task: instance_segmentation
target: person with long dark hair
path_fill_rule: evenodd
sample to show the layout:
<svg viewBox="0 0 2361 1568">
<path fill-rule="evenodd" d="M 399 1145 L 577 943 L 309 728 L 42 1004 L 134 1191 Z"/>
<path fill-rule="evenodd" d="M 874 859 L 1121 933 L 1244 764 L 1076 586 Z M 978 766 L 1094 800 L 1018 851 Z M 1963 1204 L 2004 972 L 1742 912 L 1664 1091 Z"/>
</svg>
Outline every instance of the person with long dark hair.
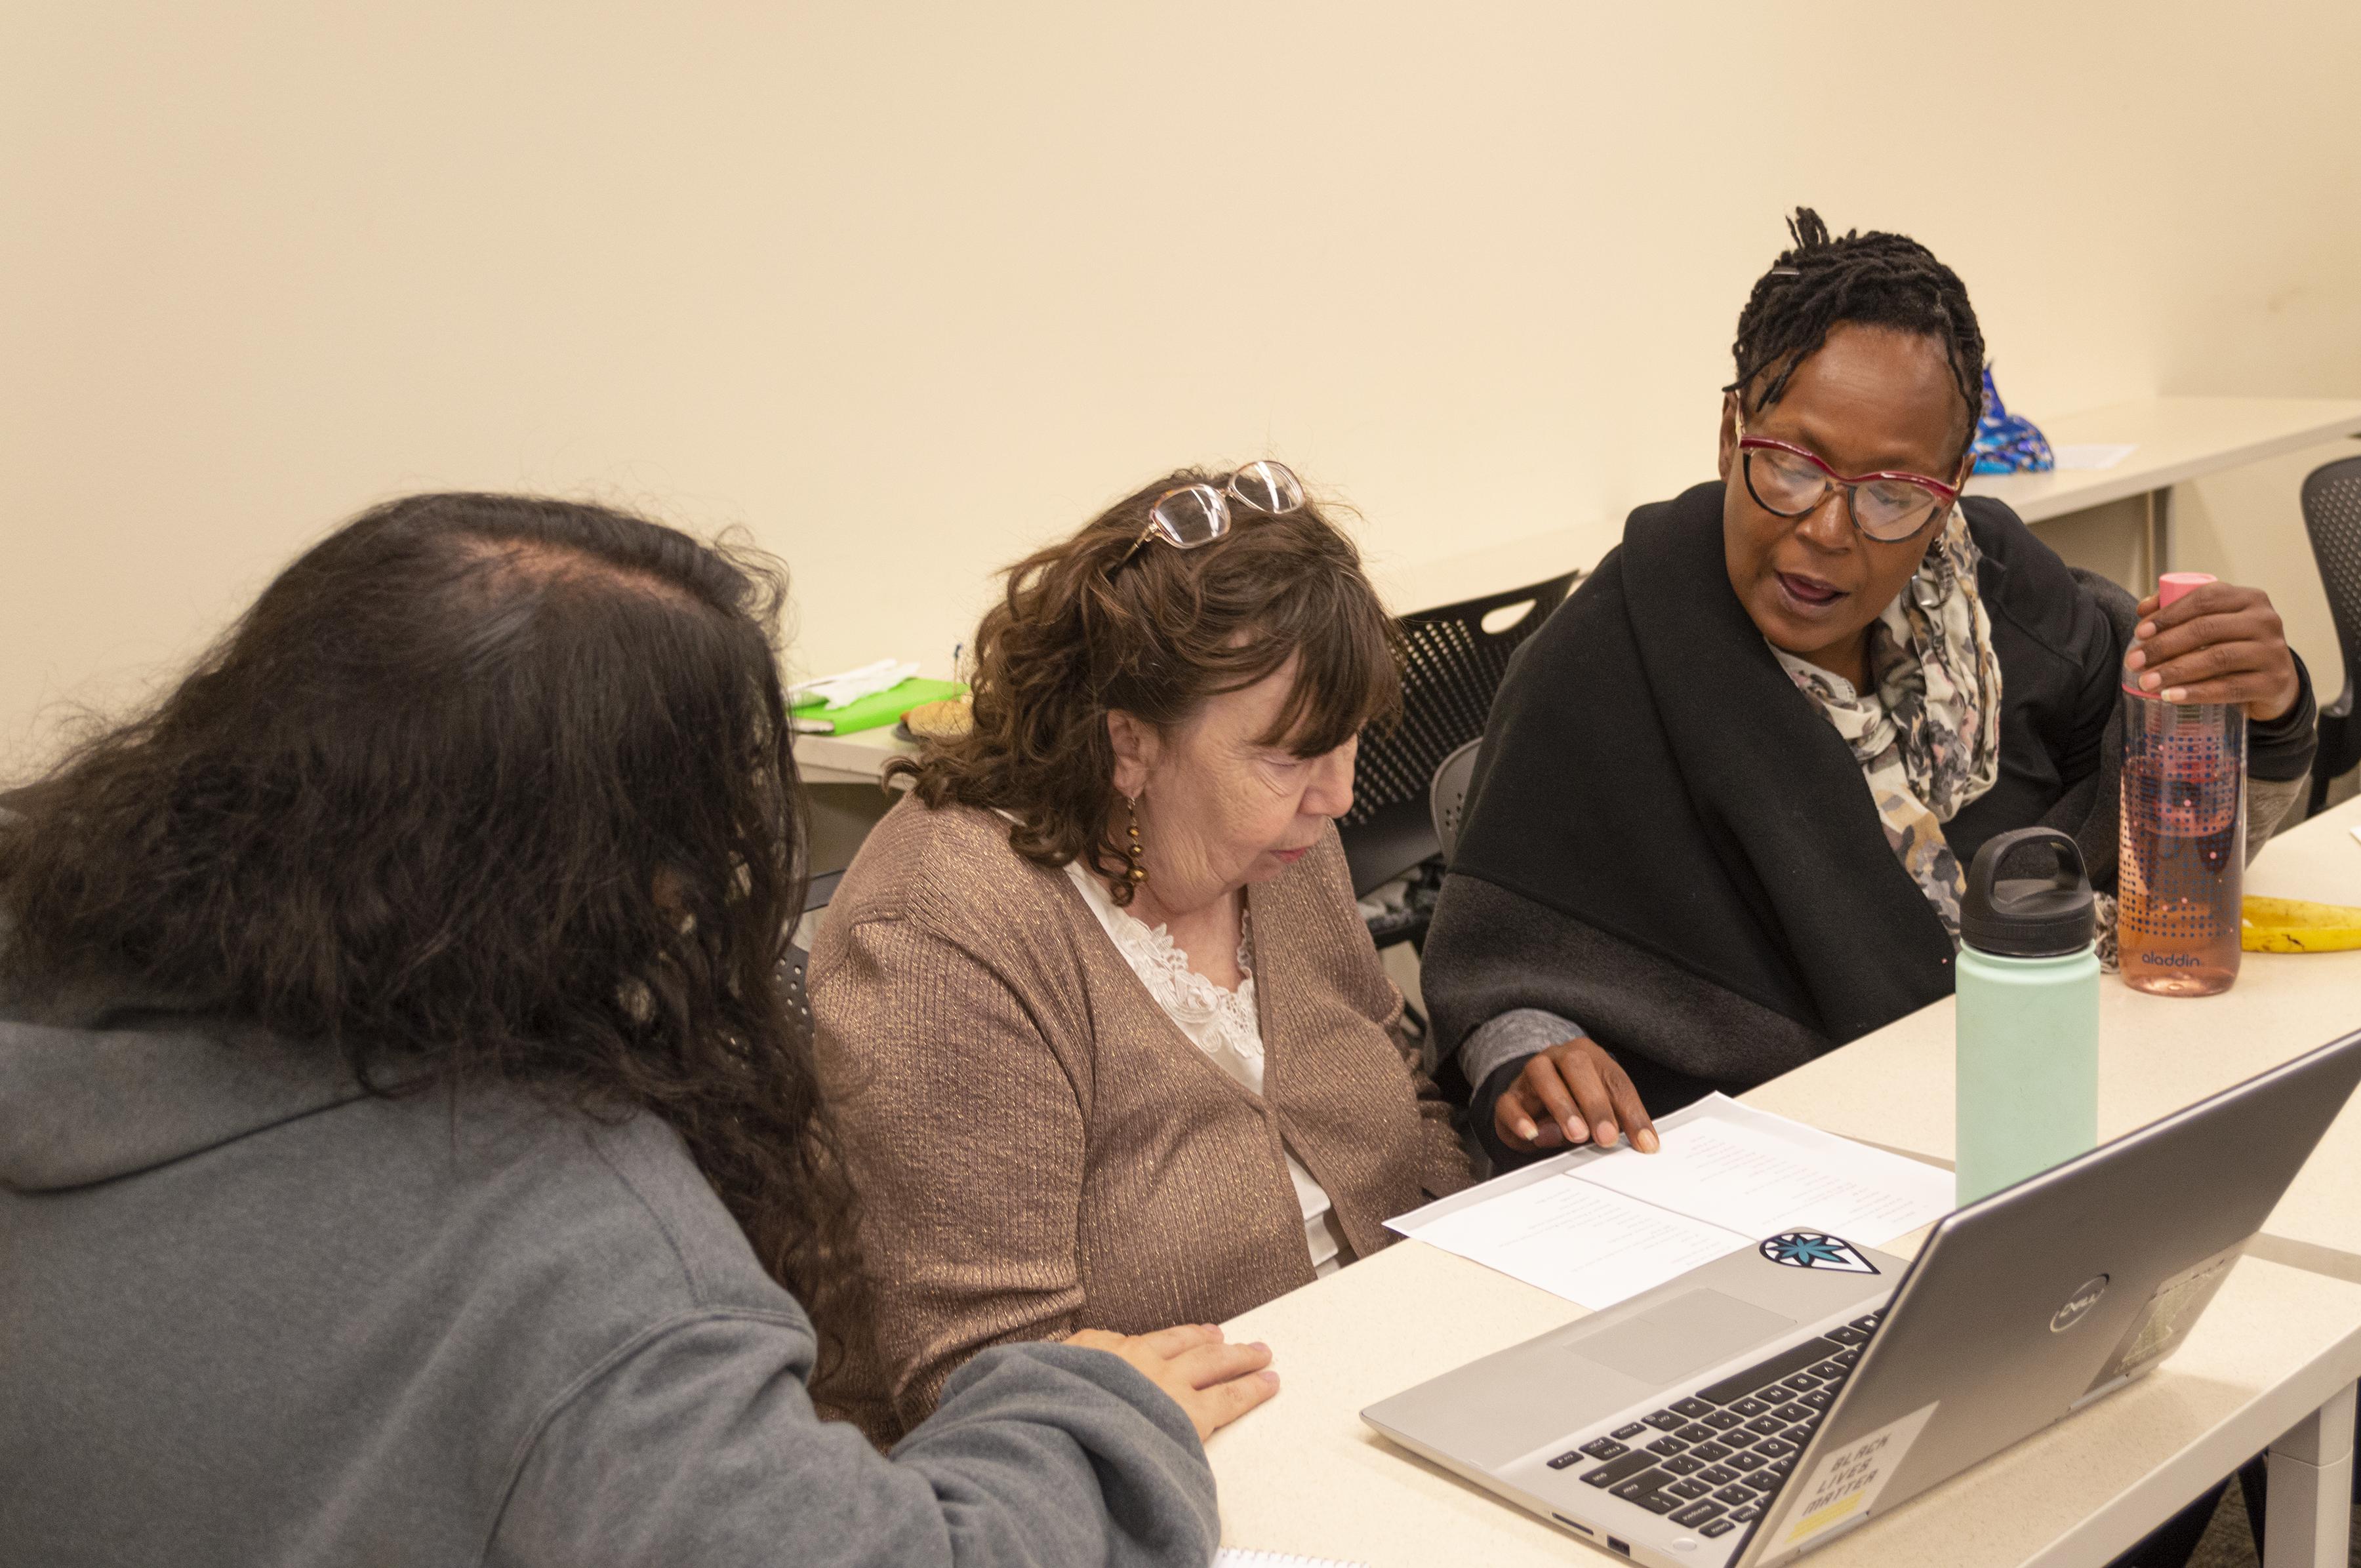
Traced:
<svg viewBox="0 0 2361 1568">
<path fill-rule="evenodd" d="M 1268 1353 L 1200 1327 L 1010 1348 L 977 1361 L 947 1389 L 943 1413 L 885 1458 L 812 1403 L 868 1320 L 854 1198 L 808 1048 L 774 978 L 804 886 L 803 817 L 774 643 L 784 578 L 766 560 L 598 507 L 518 497 L 443 494 L 379 506 L 302 555 L 195 668 L 141 718 L 97 732 L 0 805 L 0 1563 L 1203 1563 L 1218 1534 L 1201 1437 L 1269 1395 Z"/>
</svg>

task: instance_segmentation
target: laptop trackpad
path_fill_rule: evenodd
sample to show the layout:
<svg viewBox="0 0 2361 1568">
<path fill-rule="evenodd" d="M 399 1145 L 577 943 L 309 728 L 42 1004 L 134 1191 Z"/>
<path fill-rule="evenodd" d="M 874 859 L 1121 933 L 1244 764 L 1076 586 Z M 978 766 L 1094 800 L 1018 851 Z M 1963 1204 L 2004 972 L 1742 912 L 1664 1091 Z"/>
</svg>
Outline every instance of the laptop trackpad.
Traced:
<svg viewBox="0 0 2361 1568">
<path fill-rule="evenodd" d="M 1757 1345 L 1794 1325 L 1795 1321 L 1708 1288 L 1682 1293 L 1641 1315 L 1564 1342 L 1564 1348 L 1603 1367 L 1657 1386 L 1675 1384 L 1689 1375 Z"/>
</svg>

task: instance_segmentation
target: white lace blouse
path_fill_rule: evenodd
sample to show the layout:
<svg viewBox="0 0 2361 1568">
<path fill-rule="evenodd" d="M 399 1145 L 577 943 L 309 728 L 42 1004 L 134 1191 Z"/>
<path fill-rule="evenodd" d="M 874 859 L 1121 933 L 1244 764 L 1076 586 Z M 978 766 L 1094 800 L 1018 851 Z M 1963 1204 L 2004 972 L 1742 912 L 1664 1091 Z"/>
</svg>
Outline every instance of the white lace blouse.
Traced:
<svg viewBox="0 0 2361 1568">
<path fill-rule="evenodd" d="M 1251 923 L 1243 922 L 1237 959 L 1244 977 L 1235 990 L 1224 990 L 1193 970 L 1164 927 L 1151 927 L 1114 903 L 1106 887 L 1077 861 L 1066 868 L 1105 931 L 1151 995 L 1179 1028 L 1203 1054 L 1251 1093 L 1261 1095 L 1265 1057 L 1254 986 Z M 1331 1198 L 1291 1153 L 1285 1153 L 1286 1165 L 1300 1203 L 1310 1256 L 1317 1275 L 1325 1277 L 1340 1267 L 1343 1238 L 1333 1219 Z"/>
</svg>

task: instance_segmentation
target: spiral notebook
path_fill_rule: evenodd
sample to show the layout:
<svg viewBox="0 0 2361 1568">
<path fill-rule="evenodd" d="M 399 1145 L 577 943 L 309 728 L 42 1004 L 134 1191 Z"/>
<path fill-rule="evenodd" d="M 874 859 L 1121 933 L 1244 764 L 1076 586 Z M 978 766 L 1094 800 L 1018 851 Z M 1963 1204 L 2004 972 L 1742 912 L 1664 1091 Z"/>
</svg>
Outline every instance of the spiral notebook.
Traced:
<svg viewBox="0 0 2361 1568">
<path fill-rule="evenodd" d="M 1217 1553 L 1211 1568 L 1366 1568 L 1366 1564 L 1323 1558 L 1230 1548 L 1224 1548 Z"/>
</svg>

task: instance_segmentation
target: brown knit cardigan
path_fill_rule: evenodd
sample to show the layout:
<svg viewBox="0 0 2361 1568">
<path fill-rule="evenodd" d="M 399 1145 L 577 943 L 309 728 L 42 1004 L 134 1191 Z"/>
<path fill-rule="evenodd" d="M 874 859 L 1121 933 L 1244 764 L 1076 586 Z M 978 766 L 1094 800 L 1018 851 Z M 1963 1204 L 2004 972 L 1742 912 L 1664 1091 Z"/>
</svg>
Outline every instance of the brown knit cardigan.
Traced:
<svg viewBox="0 0 2361 1568">
<path fill-rule="evenodd" d="M 1402 1008 L 1356 910 L 1334 828 L 1289 872 L 1248 892 L 1266 1066 L 1264 1095 L 1251 1095 L 1178 1030 L 1116 949 L 1066 872 L 1031 863 L 1011 850 L 1006 821 L 977 808 L 930 809 L 907 797 L 871 833 L 826 913 L 807 972 L 819 1052 L 863 1202 L 867 1257 L 882 1288 L 877 1330 L 884 1366 L 848 1370 L 847 1393 L 863 1406 L 883 1399 L 896 1431 L 928 1414 L 948 1375 L 981 1347 L 1099 1327 L 1126 1333 L 1225 1319 L 1313 1279 L 1299 1206 L 1281 1153 L 1291 1150 L 1326 1190 L 1352 1255 L 1367 1256 L 1391 1240 L 1381 1222 L 1466 1184 L 1468 1169 L 1442 1102 L 1397 1034 Z"/>
</svg>

